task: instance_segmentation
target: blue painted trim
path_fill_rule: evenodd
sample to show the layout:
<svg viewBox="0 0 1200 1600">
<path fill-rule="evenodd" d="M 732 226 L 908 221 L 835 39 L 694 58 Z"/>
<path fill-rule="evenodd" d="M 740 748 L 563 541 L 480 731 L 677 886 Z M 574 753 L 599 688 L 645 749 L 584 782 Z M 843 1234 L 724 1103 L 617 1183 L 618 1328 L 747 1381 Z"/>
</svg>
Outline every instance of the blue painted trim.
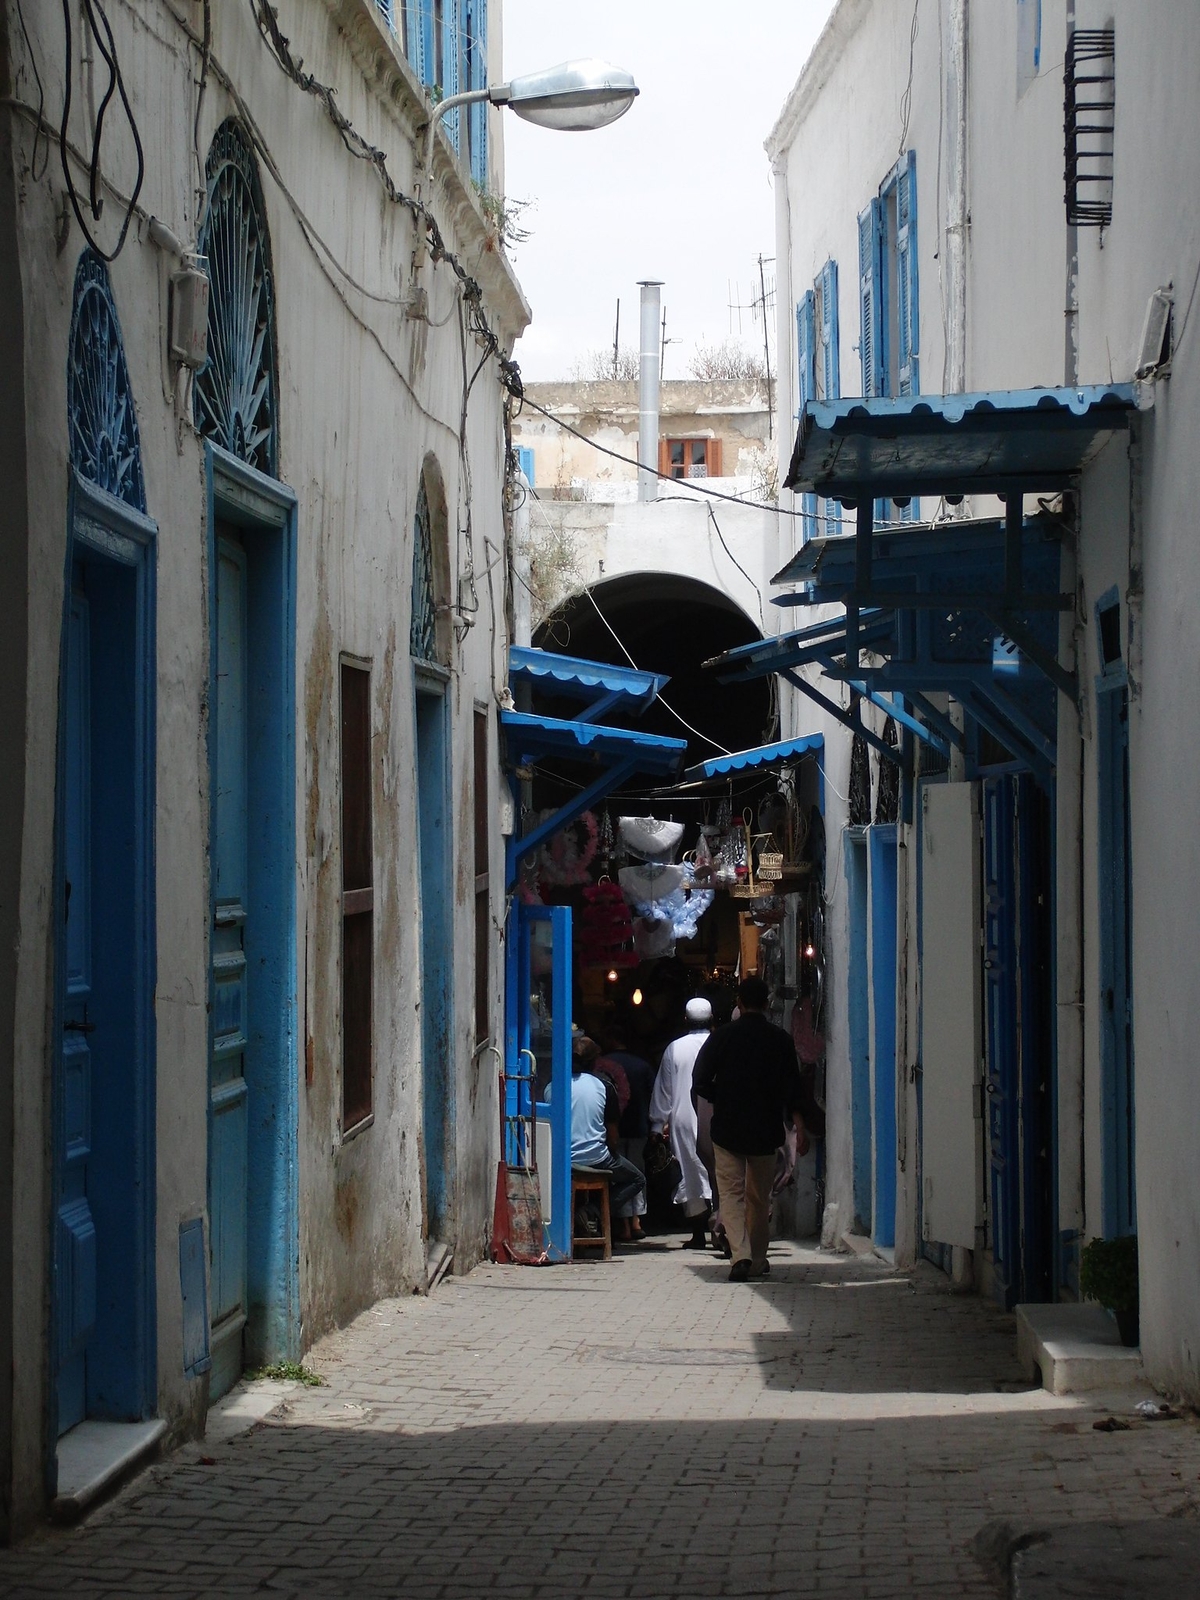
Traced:
<svg viewBox="0 0 1200 1600">
<path fill-rule="evenodd" d="M 824 736 L 819 732 L 765 745 L 711 759 L 686 770 L 683 781 L 702 781 L 735 772 L 754 770 L 793 763 L 809 755 L 820 755 L 824 748 Z"/>
<path fill-rule="evenodd" d="M 263 1057 L 274 1060 L 269 1111 L 262 1106 L 263 1083 L 257 1084 L 257 1112 L 252 1104 L 248 1220 L 248 1343 L 266 1362 L 297 1358 L 300 1342 L 298 1142 L 299 1049 L 295 795 L 296 761 L 296 631 L 297 501 L 293 490 L 209 441 L 205 452 L 208 572 L 216 573 L 216 521 L 218 517 L 249 533 L 251 621 L 265 614 L 273 637 L 250 639 L 249 677 L 252 687 L 264 693 L 274 673 L 278 689 L 274 712 L 257 732 L 274 744 L 276 758 L 269 776 L 269 825 L 259 837 L 250 834 L 250 855 L 263 875 L 259 888 L 268 920 L 259 919 L 264 946 L 261 959 L 270 980 L 255 987 L 271 996 L 268 1015 L 252 1010 L 251 1029 Z M 210 583 L 209 624 L 210 672 L 216 660 L 215 578 Z M 207 726 L 209 782 L 213 781 L 215 750 Z M 264 704 L 262 698 L 250 713 L 252 729 Z M 210 1004 L 209 1057 L 212 1050 L 212 1013 Z M 215 704 L 215 685 L 210 682 L 210 704 Z M 214 915 L 210 881 L 209 916 Z"/>
<path fill-rule="evenodd" d="M 895 1245 L 897 1170 L 897 1065 L 896 1034 L 898 846 L 895 824 L 868 827 L 872 1010 L 873 1146 L 874 1186 L 873 1242 L 886 1249 Z"/>
<path fill-rule="evenodd" d="M 867 849 L 864 829 L 847 828 L 843 832 L 844 867 L 848 894 L 848 965 L 847 969 L 848 1039 L 851 1099 L 852 1187 L 856 1226 L 871 1234 L 873 1220 L 872 1112 L 870 1074 L 870 1040 L 867 943 L 869 922 L 868 909 Z"/>
<path fill-rule="evenodd" d="M 587 700 L 599 689 L 615 697 L 615 701 L 642 710 L 647 708 L 670 680 L 668 675 L 615 666 L 532 647 L 512 646 L 508 650 L 508 670 L 510 686 L 523 681 L 538 685 L 545 683 L 556 693 Z M 596 720 L 593 715 L 582 720 Z"/>
<path fill-rule="evenodd" d="M 72 469 L 69 474 L 59 660 L 65 659 L 74 562 L 88 551 L 134 572 L 133 834 L 134 883 L 131 892 L 135 927 L 131 954 L 134 976 L 132 1076 L 134 1188 L 133 1237 L 126 1241 L 129 1253 L 142 1264 L 134 1267 L 133 1331 L 134 1407 L 143 1418 L 157 1411 L 157 1353 L 156 1222 L 157 1197 L 156 1120 L 157 1033 L 154 1006 L 157 965 L 155 806 L 157 683 L 156 623 L 157 525 L 136 508 L 88 482 Z M 62 793 L 65 764 L 66 684 L 60 672 L 57 714 L 53 905 L 65 903 L 65 809 Z M 54 1169 L 50 1200 L 55 1207 L 59 1180 L 59 1128 L 63 1114 L 61 1052 L 63 1021 L 62 944 L 56 939 L 53 1001 L 54 1068 L 51 1086 Z M 57 1388 L 52 1360 L 45 1401 L 46 1487 L 51 1496 L 57 1491 Z M 59 1331 L 51 1246 L 52 1281 L 48 1319 L 49 1350 L 58 1351 Z"/>
<path fill-rule="evenodd" d="M 531 928 L 538 922 L 550 923 L 552 947 L 551 986 L 552 1027 L 551 1038 L 551 1098 L 548 1108 L 545 1102 L 538 1102 L 538 1116 L 548 1118 L 551 1131 L 551 1222 L 545 1233 L 549 1258 L 557 1263 L 572 1260 L 571 1169 L 572 1038 L 573 962 L 571 908 L 566 906 L 544 907 L 519 904 L 517 929 L 525 982 L 520 986 L 522 971 L 518 970 L 518 1048 L 529 1047 L 529 1011 L 528 950 Z"/>
</svg>

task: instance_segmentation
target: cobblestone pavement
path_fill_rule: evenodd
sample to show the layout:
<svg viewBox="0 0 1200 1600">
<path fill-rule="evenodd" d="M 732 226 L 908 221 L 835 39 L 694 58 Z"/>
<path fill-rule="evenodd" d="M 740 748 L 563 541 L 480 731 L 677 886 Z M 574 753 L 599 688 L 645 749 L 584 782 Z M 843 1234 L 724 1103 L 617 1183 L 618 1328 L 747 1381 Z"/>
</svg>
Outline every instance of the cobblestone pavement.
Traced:
<svg viewBox="0 0 1200 1600">
<path fill-rule="evenodd" d="M 993 1581 L 972 1555 L 972 1537 L 993 1519 L 1046 1524 L 1188 1516 L 1200 1500 L 1200 1435 L 1194 1420 L 1134 1424 L 1126 1431 L 1094 1431 L 1107 1409 L 1026 1389 L 1015 1363 L 1013 1322 L 973 1296 L 957 1296 L 931 1267 L 896 1275 L 880 1263 L 775 1243 L 769 1281 L 730 1285 L 722 1261 L 652 1244 L 607 1263 L 539 1270 L 488 1266 L 442 1284 L 431 1298 L 381 1303 L 308 1357 L 329 1385 L 296 1392 L 252 1431 L 220 1444 L 187 1447 L 151 1469 L 75 1530 L 50 1530 L 0 1558 L 0 1594 L 93 1596 L 500 1597 L 764 1597 L 995 1596 Z"/>
</svg>

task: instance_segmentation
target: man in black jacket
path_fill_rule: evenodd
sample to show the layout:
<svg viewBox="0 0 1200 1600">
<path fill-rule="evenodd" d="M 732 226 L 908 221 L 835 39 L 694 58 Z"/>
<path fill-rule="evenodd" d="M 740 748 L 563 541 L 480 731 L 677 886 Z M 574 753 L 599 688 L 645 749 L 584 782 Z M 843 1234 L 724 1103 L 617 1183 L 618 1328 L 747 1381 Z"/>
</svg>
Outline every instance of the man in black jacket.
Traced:
<svg viewBox="0 0 1200 1600">
<path fill-rule="evenodd" d="M 784 1141 L 788 1120 L 795 1124 L 800 1156 L 810 1147 L 801 1109 L 803 1094 L 795 1048 L 788 1033 L 768 1021 L 769 988 L 759 977 L 746 977 L 738 987 L 739 1018 L 711 1035 L 697 1057 L 693 1082 L 695 1094 L 713 1102 L 712 1132 L 721 1214 L 732 1251 L 731 1282 L 766 1275 L 770 1196 L 778 1148 Z"/>
</svg>

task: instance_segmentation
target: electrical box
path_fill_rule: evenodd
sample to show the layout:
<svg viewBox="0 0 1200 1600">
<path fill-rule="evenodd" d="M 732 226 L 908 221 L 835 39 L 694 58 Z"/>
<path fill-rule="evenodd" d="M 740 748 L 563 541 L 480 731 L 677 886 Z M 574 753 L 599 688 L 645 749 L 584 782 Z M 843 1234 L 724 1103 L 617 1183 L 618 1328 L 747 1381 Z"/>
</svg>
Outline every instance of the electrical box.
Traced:
<svg viewBox="0 0 1200 1600">
<path fill-rule="evenodd" d="M 186 264 L 171 276 L 169 351 L 171 358 L 194 370 L 201 370 L 207 363 L 207 330 L 210 287 L 207 275 L 196 265 Z"/>
</svg>

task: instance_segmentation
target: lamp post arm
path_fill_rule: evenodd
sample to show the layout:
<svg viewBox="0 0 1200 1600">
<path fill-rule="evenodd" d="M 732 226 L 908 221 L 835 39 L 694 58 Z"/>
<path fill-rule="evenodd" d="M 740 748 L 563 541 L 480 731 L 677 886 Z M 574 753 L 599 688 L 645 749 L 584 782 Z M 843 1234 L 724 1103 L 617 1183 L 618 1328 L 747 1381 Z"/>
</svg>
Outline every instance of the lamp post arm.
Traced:
<svg viewBox="0 0 1200 1600">
<path fill-rule="evenodd" d="M 505 102 L 494 98 L 500 93 L 507 90 L 507 84 L 493 89 L 483 88 L 460 92 L 444 98 L 434 106 L 426 129 L 422 165 L 420 177 L 423 186 L 432 183 L 435 133 L 438 123 L 448 112 L 461 106 L 491 99 L 500 105 Z"/>
</svg>

